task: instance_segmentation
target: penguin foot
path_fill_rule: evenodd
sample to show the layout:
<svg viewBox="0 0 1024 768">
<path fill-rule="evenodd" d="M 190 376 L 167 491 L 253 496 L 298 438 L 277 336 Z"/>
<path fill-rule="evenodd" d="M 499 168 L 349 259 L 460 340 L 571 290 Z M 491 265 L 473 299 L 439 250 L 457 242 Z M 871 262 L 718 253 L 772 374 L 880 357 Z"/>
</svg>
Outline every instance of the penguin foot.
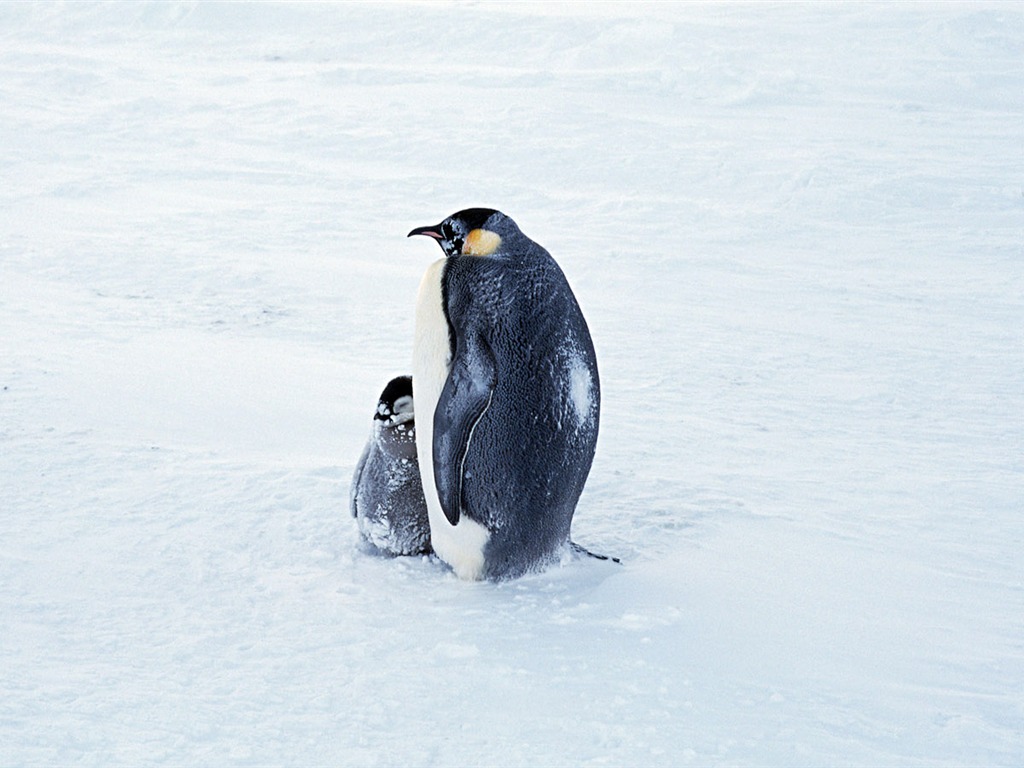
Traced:
<svg viewBox="0 0 1024 768">
<path fill-rule="evenodd" d="M 621 565 L 621 560 L 616 557 L 592 552 L 575 542 L 570 541 L 570 546 L 573 552 L 600 560 L 608 561 L 608 560 Z"/>
</svg>

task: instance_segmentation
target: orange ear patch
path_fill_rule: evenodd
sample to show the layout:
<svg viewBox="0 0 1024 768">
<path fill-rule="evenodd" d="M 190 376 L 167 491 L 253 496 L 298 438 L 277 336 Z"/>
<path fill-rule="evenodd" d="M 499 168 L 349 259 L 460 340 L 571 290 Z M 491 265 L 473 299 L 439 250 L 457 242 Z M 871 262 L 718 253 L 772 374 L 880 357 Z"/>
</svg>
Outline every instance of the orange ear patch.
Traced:
<svg viewBox="0 0 1024 768">
<path fill-rule="evenodd" d="M 484 257 L 491 255 L 497 250 L 501 243 L 501 237 L 492 231 L 478 228 L 471 231 L 466 235 L 461 254 L 466 255 Z"/>
</svg>

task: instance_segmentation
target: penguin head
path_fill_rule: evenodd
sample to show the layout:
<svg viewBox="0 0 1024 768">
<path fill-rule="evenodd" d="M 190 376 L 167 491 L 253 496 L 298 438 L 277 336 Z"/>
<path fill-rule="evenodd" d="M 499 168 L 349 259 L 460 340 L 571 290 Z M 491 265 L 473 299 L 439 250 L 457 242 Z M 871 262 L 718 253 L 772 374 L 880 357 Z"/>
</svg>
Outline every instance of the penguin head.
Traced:
<svg viewBox="0 0 1024 768">
<path fill-rule="evenodd" d="M 495 230 L 512 221 L 499 211 L 485 208 L 471 208 L 454 213 L 437 225 L 415 228 L 407 236 L 422 235 L 435 238 L 448 258 L 462 255 L 484 257 L 492 255 L 501 246 L 502 236 Z"/>
<path fill-rule="evenodd" d="M 414 409 L 412 385 L 412 380 L 410 376 L 400 376 L 391 380 L 383 391 L 379 399 L 374 419 L 381 422 L 383 426 L 392 427 L 412 421 L 414 417 Z"/>
</svg>

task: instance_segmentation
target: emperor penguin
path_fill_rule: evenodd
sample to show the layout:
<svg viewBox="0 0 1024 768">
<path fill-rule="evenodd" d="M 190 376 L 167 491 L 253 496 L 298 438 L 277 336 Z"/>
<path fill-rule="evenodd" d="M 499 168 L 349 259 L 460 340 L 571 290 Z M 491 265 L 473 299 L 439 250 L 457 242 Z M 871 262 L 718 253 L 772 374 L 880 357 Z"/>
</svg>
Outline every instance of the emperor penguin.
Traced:
<svg viewBox="0 0 1024 768">
<path fill-rule="evenodd" d="M 412 380 L 410 376 L 400 376 L 391 380 L 381 393 L 373 419 L 372 430 L 353 477 L 350 493 L 350 510 L 357 523 L 362 539 L 380 552 L 395 555 L 425 554 L 430 552 L 430 530 L 417 459 Z"/>
<path fill-rule="evenodd" d="M 522 233 L 511 217 L 493 209 L 473 208 L 455 213 L 436 225 L 417 228 L 408 233 L 435 239 L 445 256 L 429 266 L 421 282 L 416 305 L 413 374 L 418 426 L 416 443 L 433 549 L 463 579 L 503 580 L 538 570 L 567 550 L 572 518 L 593 461 L 599 427 L 600 389 L 595 351 L 586 321 L 565 276 L 548 251 Z"/>
</svg>

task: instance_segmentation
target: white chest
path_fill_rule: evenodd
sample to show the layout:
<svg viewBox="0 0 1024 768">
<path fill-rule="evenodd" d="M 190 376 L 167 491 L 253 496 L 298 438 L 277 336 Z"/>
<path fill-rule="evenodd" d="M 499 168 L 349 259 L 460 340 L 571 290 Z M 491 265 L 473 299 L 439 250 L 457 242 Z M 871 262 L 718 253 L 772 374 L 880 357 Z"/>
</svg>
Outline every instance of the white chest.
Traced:
<svg viewBox="0 0 1024 768">
<path fill-rule="evenodd" d="M 449 373 L 450 355 L 448 323 L 444 315 L 441 282 L 445 259 L 440 259 L 428 268 L 421 282 L 417 299 L 413 356 L 413 381 L 417 431 L 416 436 L 418 460 L 428 512 L 432 546 L 440 558 L 450 565 L 461 579 L 478 579 L 482 577 L 484 564 L 483 550 L 491 534 L 485 527 L 463 515 L 455 527 L 450 524 L 442 509 L 434 480 L 433 449 L 433 425 L 435 409 Z"/>
</svg>

